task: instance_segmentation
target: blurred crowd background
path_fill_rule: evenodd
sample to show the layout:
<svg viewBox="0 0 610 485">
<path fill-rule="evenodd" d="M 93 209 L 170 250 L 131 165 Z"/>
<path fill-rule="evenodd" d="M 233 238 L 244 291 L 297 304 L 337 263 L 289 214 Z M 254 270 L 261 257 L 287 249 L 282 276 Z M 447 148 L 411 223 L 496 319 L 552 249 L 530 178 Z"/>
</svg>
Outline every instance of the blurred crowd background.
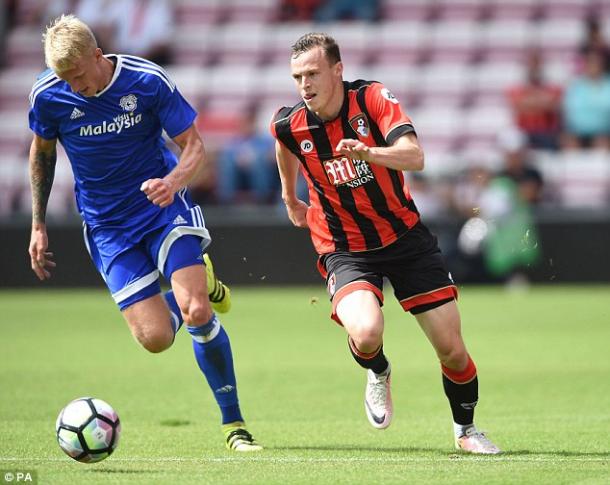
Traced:
<svg viewBox="0 0 610 485">
<path fill-rule="evenodd" d="M 209 164 L 191 186 L 194 197 L 206 207 L 241 208 L 254 218 L 259 208 L 282 210 L 269 123 L 277 108 L 299 102 L 289 71 L 289 48 L 300 35 L 310 31 L 326 31 L 335 37 L 341 47 L 346 79 L 380 80 L 392 91 L 412 119 L 426 155 L 426 171 L 407 175 L 411 192 L 425 219 L 458 219 L 466 223 L 457 240 L 461 252 L 476 252 L 481 238 L 505 224 L 508 229 L 500 239 L 494 265 L 503 273 L 502 254 L 507 254 L 505 237 L 519 240 L 524 263 L 536 260 L 535 222 L 538 213 L 565 213 L 574 210 L 607 215 L 610 201 L 610 0 L 74 0 L 3 0 L 0 16 L 0 220 L 28 217 L 30 205 L 26 159 L 31 138 L 27 124 L 28 94 L 35 77 L 44 68 L 41 35 L 44 26 L 61 13 L 73 12 L 92 27 L 104 52 L 141 55 L 165 66 L 184 96 L 199 110 L 198 123 L 206 144 Z M 72 218 L 75 212 L 70 168 L 61 150 L 49 211 L 50 218 Z M 300 196 L 308 198 L 303 183 Z"/>
</svg>

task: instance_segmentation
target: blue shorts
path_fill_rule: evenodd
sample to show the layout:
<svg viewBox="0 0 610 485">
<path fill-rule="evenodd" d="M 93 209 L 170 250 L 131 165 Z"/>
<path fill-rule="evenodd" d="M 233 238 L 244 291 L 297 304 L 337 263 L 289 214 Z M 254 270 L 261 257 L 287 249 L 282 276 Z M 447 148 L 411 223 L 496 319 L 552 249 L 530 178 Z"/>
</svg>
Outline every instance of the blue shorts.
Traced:
<svg viewBox="0 0 610 485">
<path fill-rule="evenodd" d="M 144 232 L 138 242 L 122 248 L 113 255 L 107 255 L 98 249 L 94 237 L 85 223 L 84 234 L 86 246 L 94 263 L 104 280 L 121 311 L 139 301 L 160 293 L 159 275 L 161 274 L 169 281 L 173 272 L 184 267 L 202 264 L 202 254 L 211 241 L 199 206 L 195 205 L 180 212 L 167 221 L 166 227 L 158 227 L 148 232 Z M 96 227 L 95 233 L 98 237 L 108 240 L 103 228 Z M 115 230 L 110 227 L 109 232 Z"/>
</svg>

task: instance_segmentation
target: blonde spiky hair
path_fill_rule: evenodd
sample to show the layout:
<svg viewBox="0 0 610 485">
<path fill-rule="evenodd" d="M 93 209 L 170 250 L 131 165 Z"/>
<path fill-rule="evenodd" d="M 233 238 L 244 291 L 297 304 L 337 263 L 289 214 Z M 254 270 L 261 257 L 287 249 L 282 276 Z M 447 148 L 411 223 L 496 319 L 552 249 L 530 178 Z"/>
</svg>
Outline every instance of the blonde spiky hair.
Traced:
<svg viewBox="0 0 610 485">
<path fill-rule="evenodd" d="M 83 22 L 75 16 L 71 15 L 62 15 L 50 23 L 42 37 L 44 45 L 45 57 L 46 65 L 58 74 L 72 69 L 76 60 L 87 54 L 92 53 L 97 47 L 97 42 L 90 28 Z"/>
</svg>

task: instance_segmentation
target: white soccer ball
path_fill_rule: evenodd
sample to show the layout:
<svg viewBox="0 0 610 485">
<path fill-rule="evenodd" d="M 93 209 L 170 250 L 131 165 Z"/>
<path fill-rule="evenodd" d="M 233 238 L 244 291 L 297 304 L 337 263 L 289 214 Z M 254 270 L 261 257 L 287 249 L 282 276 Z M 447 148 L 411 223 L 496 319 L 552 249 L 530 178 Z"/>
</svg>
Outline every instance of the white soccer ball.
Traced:
<svg viewBox="0 0 610 485">
<path fill-rule="evenodd" d="M 118 415 L 110 405 L 101 399 L 85 397 L 72 400 L 60 413 L 56 421 L 56 432 L 59 445 L 66 454 L 77 461 L 85 463 L 92 463 L 100 461 L 108 457 L 117 447 L 121 431 L 121 425 Z"/>
</svg>

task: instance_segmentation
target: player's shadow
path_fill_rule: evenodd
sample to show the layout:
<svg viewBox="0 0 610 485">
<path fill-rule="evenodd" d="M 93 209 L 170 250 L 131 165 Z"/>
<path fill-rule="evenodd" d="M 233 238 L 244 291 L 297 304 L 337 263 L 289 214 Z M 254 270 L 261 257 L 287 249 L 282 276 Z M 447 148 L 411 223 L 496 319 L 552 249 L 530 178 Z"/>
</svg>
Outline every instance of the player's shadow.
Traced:
<svg viewBox="0 0 610 485">
<path fill-rule="evenodd" d="M 451 456 L 456 458 L 463 457 L 470 457 L 475 456 L 467 454 L 453 451 L 448 453 L 446 448 L 403 447 L 366 447 L 355 445 L 343 445 L 326 445 L 314 446 L 310 445 L 296 446 L 266 447 L 267 449 L 301 451 L 342 451 L 351 452 L 356 451 L 404 454 L 409 453 L 431 453 Z M 610 451 L 606 452 L 585 452 L 560 450 L 546 451 L 520 450 L 505 450 L 499 457 L 524 456 L 547 456 L 601 458 L 610 458 Z M 483 455 L 475 455 L 480 457 Z"/>
</svg>

